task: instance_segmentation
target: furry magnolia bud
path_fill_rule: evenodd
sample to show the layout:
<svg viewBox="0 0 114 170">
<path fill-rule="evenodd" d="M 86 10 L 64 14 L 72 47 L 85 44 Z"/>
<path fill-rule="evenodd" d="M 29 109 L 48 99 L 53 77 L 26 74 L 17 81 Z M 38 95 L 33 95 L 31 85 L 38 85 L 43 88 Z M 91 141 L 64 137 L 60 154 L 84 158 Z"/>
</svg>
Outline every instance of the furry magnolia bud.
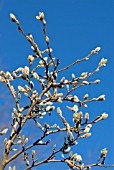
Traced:
<svg viewBox="0 0 114 170">
<path fill-rule="evenodd" d="M 34 59 L 35 58 L 31 55 L 28 56 L 28 60 L 31 66 L 32 62 L 33 64 Z"/>
<path fill-rule="evenodd" d="M 46 36 L 46 43 L 50 43 L 48 42 L 50 41 L 48 36 Z"/>
<path fill-rule="evenodd" d="M 19 21 L 18 21 L 13 13 L 10 13 L 10 17 L 12 21 L 13 22 L 14 22 L 18 25 L 19 25 Z"/>
</svg>

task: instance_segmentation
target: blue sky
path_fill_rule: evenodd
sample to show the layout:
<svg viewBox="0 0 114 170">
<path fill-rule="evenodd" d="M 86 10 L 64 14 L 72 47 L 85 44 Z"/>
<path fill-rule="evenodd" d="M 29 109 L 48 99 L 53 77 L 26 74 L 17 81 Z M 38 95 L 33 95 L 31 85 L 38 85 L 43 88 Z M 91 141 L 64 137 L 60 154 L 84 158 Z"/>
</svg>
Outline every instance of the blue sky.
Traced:
<svg viewBox="0 0 114 170">
<path fill-rule="evenodd" d="M 113 86 L 114 78 L 113 74 L 114 70 L 113 68 L 114 62 L 114 35 L 114 0 L 103 1 L 105 0 L 48 0 L 50 1 L 42 0 L 26 0 L 28 1 L 20 0 L 6 0 L 8 1 L 1 0 L 0 3 L 0 69 L 8 70 L 12 71 L 20 66 L 23 66 L 27 64 L 27 56 L 32 53 L 29 43 L 25 39 L 17 30 L 16 25 L 11 22 L 9 16 L 10 13 L 14 13 L 19 20 L 22 26 L 26 33 L 32 33 L 36 41 L 41 49 L 45 48 L 44 43 L 44 39 L 43 35 L 42 26 L 40 22 L 36 21 L 35 17 L 39 11 L 44 11 L 47 23 L 47 32 L 51 42 L 51 46 L 53 49 L 53 56 L 59 58 L 61 63 L 61 67 L 65 66 L 79 58 L 82 58 L 88 54 L 93 49 L 98 46 L 100 46 L 101 50 L 98 55 L 93 56 L 88 62 L 82 63 L 73 67 L 69 69 L 68 73 L 64 71 L 63 76 L 70 78 L 70 74 L 74 73 L 77 77 L 81 72 L 88 71 L 93 71 L 102 57 L 109 59 L 106 68 L 101 68 L 100 72 L 94 76 L 94 79 L 100 79 L 101 83 L 88 88 L 83 88 L 75 92 L 81 99 L 85 93 L 89 93 L 90 97 L 96 97 L 102 94 L 106 94 L 106 101 L 97 103 L 91 103 L 87 109 L 88 112 L 90 112 L 92 117 L 99 115 L 106 111 L 109 115 L 108 119 L 97 124 L 92 128 L 92 137 L 84 141 L 80 142 L 80 148 L 77 147 L 75 151 L 76 151 L 83 155 L 85 161 L 95 161 L 99 155 L 100 150 L 105 147 L 108 149 L 108 154 L 106 164 L 114 163 L 114 134 L 113 129 L 114 115 L 113 111 L 114 99 L 114 91 Z M 57 170 L 60 166 L 60 164 L 51 164 L 39 167 L 38 169 L 42 170 L 46 167 L 51 170 L 53 169 Z M 67 166 L 61 165 L 61 170 L 65 170 Z M 2 88 L 4 88 L 1 83 L 0 93 L 3 94 Z M 0 102 L 3 102 L 1 97 Z M 6 94 L 8 93 L 6 90 Z"/>
</svg>

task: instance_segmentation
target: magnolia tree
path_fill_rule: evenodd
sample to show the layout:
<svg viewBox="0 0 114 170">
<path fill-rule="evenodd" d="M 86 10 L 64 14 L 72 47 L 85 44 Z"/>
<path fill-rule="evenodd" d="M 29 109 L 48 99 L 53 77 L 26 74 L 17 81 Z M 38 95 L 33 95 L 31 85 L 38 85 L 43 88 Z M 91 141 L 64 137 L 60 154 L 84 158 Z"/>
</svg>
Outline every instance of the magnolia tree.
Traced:
<svg viewBox="0 0 114 170">
<path fill-rule="evenodd" d="M 58 162 L 67 164 L 70 170 L 79 170 L 83 169 L 86 170 L 96 166 L 103 167 L 112 167 L 113 165 L 108 166 L 104 165 L 107 153 L 107 149 L 103 147 L 99 154 L 99 158 L 95 163 L 91 164 L 87 164 L 83 162 L 82 156 L 78 153 L 73 153 L 73 147 L 78 146 L 79 139 L 82 140 L 91 136 L 91 129 L 94 124 L 109 117 L 107 113 L 102 113 L 93 120 L 90 121 L 89 117 L 90 117 L 89 113 L 82 113 L 81 108 L 86 108 L 89 101 L 90 102 L 97 101 L 101 101 L 105 100 L 105 95 L 101 95 L 96 98 L 89 98 L 88 94 L 84 94 L 83 100 L 80 100 L 75 94 L 74 96 L 72 92 L 81 87 L 100 83 L 100 80 L 90 81 L 89 82 L 89 78 L 99 71 L 101 67 L 106 66 L 107 59 L 102 58 L 94 71 L 90 73 L 84 72 L 77 77 L 72 73 L 70 81 L 66 77 L 62 77 L 62 72 L 68 69 L 74 65 L 80 62 L 87 61 L 94 55 L 98 54 L 100 47 L 97 47 L 93 50 L 85 57 L 77 60 L 63 68 L 60 68 L 60 61 L 52 56 L 52 48 L 50 48 L 50 40 L 47 34 L 46 27 L 46 23 L 43 12 L 39 12 L 39 16 L 36 16 L 36 19 L 42 23 L 43 27 L 43 31 L 47 48 L 42 51 L 39 48 L 31 34 L 26 34 L 21 27 L 20 23 L 12 13 L 10 15 L 11 20 L 17 25 L 19 32 L 23 34 L 23 35 L 30 44 L 34 54 L 28 56 L 28 63 L 26 66 L 17 68 L 15 71 L 9 72 L 0 71 L 0 80 L 3 84 L 7 86 L 13 98 L 14 104 L 15 105 L 12 111 L 11 117 L 12 121 L 11 126 L 0 131 L 0 135 L 4 135 L 8 137 L 4 139 L 4 149 L 0 166 L 0 170 L 4 170 L 7 164 L 9 169 L 10 170 L 15 170 L 16 166 L 15 162 L 17 158 L 21 156 L 26 166 L 25 170 L 29 170 L 42 164 L 53 162 L 55 163 Z M 55 134 L 57 135 L 62 134 L 61 147 L 58 148 L 58 141 L 51 147 L 50 155 L 39 161 L 40 155 L 36 154 L 37 148 L 42 147 L 38 145 L 48 145 L 54 140 L 53 135 Z M 31 125 L 39 129 L 38 136 L 37 138 L 31 140 L 34 131 L 29 138 L 26 133 L 23 129 L 28 123 L 30 119 L 33 124 Z M 72 118 L 71 122 L 68 122 L 68 118 L 61 109 L 63 104 L 66 104 L 68 111 L 72 113 Z M 51 120 L 51 126 L 49 122 L 44 122 L 47 116 L 49 121 L 55 113 L 60 119 L 59 123 L 54 119 Z M 9 165 L 12 161 L 14 166 Z M 70 106 L 74 103 L 73 107 Z M 47 55 L 49 57 L 44 57 Z"/>
</svg>

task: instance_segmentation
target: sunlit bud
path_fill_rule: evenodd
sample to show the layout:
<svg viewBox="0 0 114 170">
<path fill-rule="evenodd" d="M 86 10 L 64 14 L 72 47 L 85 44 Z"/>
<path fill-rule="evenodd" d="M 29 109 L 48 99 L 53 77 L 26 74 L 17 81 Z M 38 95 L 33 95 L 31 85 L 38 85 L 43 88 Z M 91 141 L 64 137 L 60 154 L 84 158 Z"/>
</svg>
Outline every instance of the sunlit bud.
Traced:
<svg viewBox="0 0 114 170">
<path fill-rule="evenodd" d="M 39 16 L 36 16 L 36 20 L 37 19 L 42 21 L 44 18 L 44 13 L 43 12 L 39 12 Z"/>
<path fill-rule="evenodd" d="M 88 133 L 90 130 L 92 126 L 93 125 L 89 124 L 85 127 L 84 133 Z"/>
<path fill-rule="evenodd" d="M 102 66 L 106 66 L 107 59 L 102 58 L 99 64 L 100 68 Z"/>
<path fill-rule="evenodd" d="M 97 52 L 99 52 L 101 49 L 101 47 L 96 47 L 95 50 Z"/>
<path fill-rule="evenodd" d="M 86 56 L 85 60 L 89 60 L 88 56 L 87 58 Z"/>
<path fill-rule="evenodd" d="M 38 16 L 35 17 L 37 18 L 35 19 L 40 20 L 40 17 Z"/>
<path fill-rule="evenodd" d="M 9 165 L 8 170 L 12 170 L 11 165 L 10 167 Z"/>
<path fill-rule="evenodd" d="M 42 106 L 45 106 L 45 103 L 42 102 L 38 105 Z"/>
<path fill-rule="evenodd" d="M 40 19 L 43 20 L 44 18 L 44 13 L 43 12 L 39 12 Z"/>
<path fill-rule="evenodd" d="M 32 64 L 34 60 L 34 57 L 31 55 L 29 55 L 28 58 L 29 63 Z"/>
<path fill-rule="evenodd" d="M 64 83 L 67 84 L 68 84 L 68 80 L 65 79 Z"/>
<path fill-rule="evenodd" d="M 43 141 L 41 140 L 37 143 L 39 144 L 43 144 Z"/>
<path fill-rule="evenodd" d="M 29 76 L 29 67 L 27 66 L 25 66 L 22 71 L 23 76 L 26 77 L 28 74 Z"/>
<path fill-rule="evenodd" d="M 86 121 L 90 120 L 89 119 L 89 112 L 88 114 L 86 111 L 85 116 Z"/>
<path fill-rule="evenodd" d="M 103 120 L 107 118 L 108 116 L 108 114 L 104 112 L 101 116 L 102 121 Z"/>
<path fill-rule="evenodd" d="M 21 139 L 24 140 L 25 136 L 23 135 L 22 134 Z"/>
<path fill-rule="evenodd" d="M 10 149 L 13 151 L 17 151 L 17 148 L 12 148 L 14 149 Z"/>
<path fill-rule="evenodd" d="M 52 102 L 48 101 L 50 102 L 46 102 L 45 104 L 46 106 L 51 105 L 54 103 Z"/>
<path fill-rule="evenodd" d="M 62 112 L 59 106 L 57 109 L 57 113 L 61 116 L 62 116 Z"/>
<path fill-rule="evenodd" d="M 34 52 L 35 50 L 35 49 L 32 45 L 31 48 Z"/>
<path fill-rule="evenodd" d="M 86 133 L 79 138 L 87 138 L 92 135 L 91 134 L 91 133 Z"/>
<path fill-rule="evenodd" d="M 81 82 L 86 85 L 89 85 L 89 83 L 90 82 L 86 81 Z"/>
<path fill-rule="evenodd" d="M 50 41 L 48 36 L 46 36 L 46 43 L 50 43 L 48 42 Z"/>
<path fill-rule="evenodd" d="M 14 112 L 13 114 L 12 112 L 12 120 L 14 120 L 15 116 Z"/>
<path fill-rule="evenodd" d="M 57 125 L 57 130 L 60 131 L 60 127 L 58 126 Z"/>
<path fill-rule="evenodd" d="M 55 106 L 47 106 L 46 109 L 47 112 L 49 112 L 54 110 Z"/>
<path fill-rule="evenodd" d="M 96 84 L 100 83 L 100 80 L 95 80 L 95 83 L 98 83 Z"/>
<path fill-rule="evenodd" d="M 14 22 L 18 25 L 19 25 L 19 21 L 18 21 L 13 13 L 10 13 L 10 17 L 12 21 L 13 22 Z"/>
<path fill-rule="evenodd" d="M 5 82 L 5 80 L 1 75 L 0 78 L 0 82 Z"/>
<path fill-rule="evenodd" d="M 21 144 L 22 142 L 22 140 L 18 140 L 17 143 L 17 144 Z"/>
<path fill-rule="evenodd" d="M 72 111 L 77 112 L 78 110 L 78 106 L 76 105 L 72 106 L 74 107 L 65 106 Z"/>
<path fill-rule="evenodd" d="M 84 100 L 87 100 L 88 98 L 88 94 L 85 94 L 84 96 Z"/>
<path fill-rule="evenodd" d="M 72 143 L 70 143 L 70 146 L 73 146 L 78 144 L 78 142 L 76 141 L 72 141 Z"/>
<path fill-rule="evenodd" d="M 89 106 L 86 104 L 83 105 L 85 109 L 86 108 Z"/>
<path fill-rule="evenodd" d="M 51 95 L 50 91 L 49 90 L 47 93 L 47 97 L 49 97 L 50 99 Z"/>
<path fill-rule="evenodd" d="M 24 144 L 25 146 L 28 142 L 28 138 L 26 138 L 24 142 Z"/>
<path fill-rule="evenodd" d="M 73 122 L 75 123 L 79 121 L 79 118 L 78 113 L 75 112 L 73 115 Z"/>
<path fill-rule="evenodd" d="M 1 135 L 6 134 L 8 130 L 8 128 L 4 129 L 4 130 L 0 132 Z"/>
<path fill-rule="evenodd" d="M 51 54 L 53 50 L 52 48 L 51 48 L 49 48 L 48 52 L 49 50 Z M 55 59 L 54 57 L 53 60 Z"/>
<path fill-rule="evenodd" d="M 41 66 L 44 66 L 44 63 L 47 62 L 48 57 L 44 57 L 43 60 L 40 60 L 39 63 Z"/>
<path fill-rule="evenodd" d="M 76 161 L 77 159 L 77 153 L 75 153 L 75 154 L 71 156 L 71 160 Z"/>
<path fill-rule="evenodd" d="M 69 167 L 73 168 L 74 167 L 74 163 L 67 159 L 65 161 Z"/>
<path fill-rule="evenodd" d="M 35 79 L 39 80 L 39 77 L 37 73 L 35 72 L 32 74 Z"/>
<path fill-rule="evenodd" d="M 32 150 L 32 155 L 35 154 L 35 150 Z"/>
<path fill-rule="evenodd" d="M 81 78 L 83 78 L 83 79 L 87 77 L 88 72 L 84 72 L 81 74 Z"/>
<path fill-rule="evenodd" d="M 57 101 L 61 103 L 64 101 L 60 98 L 59 97 Z"/>
<path fill-rule="evenodd" d="M 7 138 L 5 138 L 4 140 L 4 144 L 6 147 L 7 142 Z"/>
<path fill-rule="evenodd" d="M 83 161 L 82 160 L 82 159 L 81 155 L 77 155 L 76 157 L 76 161 L 79 162 Z"/>
<path fill-rule="evenodd" d="M 21 95 L 22 94 L 18 93 L 18 99 L 21 99 Z"/>
<path fill-rule="evenodd" d="M 23 69 L 24 68 L 20 67 L 14 71 L 17 73 L 23 70 Z"/>
<path fill-rule="evenodd" d="M 101 150 L 101 155 L 102 159 L 104 157 L 106 157 L 107 152 L 108 152 L 106 148 L 105 148 Z"/>
<path fill-rule="evenodd" d="M 75 140 L 74 139 L 74 137 L 71 131 L 70 130 L 69 128 L 67 132 L 68 135 L 68 139 L 71 141 Z"/>
<path fill-rule="evenodd" d="M 35 154 L 35 150 L 32 150 L 32 159 L 34 159 Z"/>
<path fill-rule="evenodd" d="M 98 97 L 97 100 L 102 100 L 100 101 L 105 100 L 105 95 L 102 95 Z"/>
<path fill-rule="evenodd" d="M 72 79 L 75 79 L 75 76 L 72 72 Z"/>
<path fill-rule="evenodd" d="M 101 49 L 101 47 L 96 47 L 95 49 L 91 51 L 91 54 L 97 54 Z"/>
<path fill-rule="evenodd" d="M 7 71 L 5 75 L 5 76 L 11 80 L 13 80 L 13 78 L 10 72 Z"/>
<path fill-rule="evenodd" d="M 57 98 L 63 96 L 63 93 L 57 93 L 56 96 Z"/>
<path fill-rule="evenodd" d="M 74 102 L 79 102 L 79 100 L 77 96 L 75 94 L 74 98 Z"/>
<path fill-rule="evenodd" d="M 18 113 L 17 112 L 16 108 L 13 108 L 13 109 L 14 114 Z"/>
<path fill-rule="evenodd" d="M 60 83 L 64 83 L 65 79 L 65 77 L 62 77 L 61 81 L 60 79 Z"/>
<path fill-rule="evenodd" d="M 50 125 L 46 123 L 44 123 L 44 127 L 47 129 L 51 128 L 50 127 Z"/>
<path fill-rule="evenodd" d="M 80 111 L 78 114 L 79 119 L 81 122 L 83 115 L 84 114 Z"/>
<path fill-rule="evenodd" d="M 69 90 L 69 87 L 68 80 L 65 80 L 64 82 L 66 85 L 67 90 Z"/>
<path fill-rule="evenodd" d="M 56 128 L 57 126 L 57 124 L 54 124 L 50 127 L 52 128 Z"/>
<path fill-rule="evenodd" d="M 71 100 L 73 99 L 73 96 L 72 95 L 68 95 L 68 99 Z"/>
<path fill-rule="evenodd" d="M 46 115 L 46 112 L 42 112 L 41 115 L 44 116 Z"/>
<path fill-rule="evenodd" d="M 98 72 L 99 70 L 99 68 L 98 68 L 94 71 Z"/>
</svg>

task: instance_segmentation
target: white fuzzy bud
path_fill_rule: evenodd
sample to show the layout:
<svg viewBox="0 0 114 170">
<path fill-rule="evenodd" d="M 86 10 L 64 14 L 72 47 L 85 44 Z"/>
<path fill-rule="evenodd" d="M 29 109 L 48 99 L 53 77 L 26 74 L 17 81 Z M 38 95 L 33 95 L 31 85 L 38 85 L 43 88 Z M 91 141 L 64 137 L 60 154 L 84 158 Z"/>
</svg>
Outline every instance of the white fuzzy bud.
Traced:
<svg viewBox="0 0 114 170">
<path fill-rule="evenodd" d="M 79 138 L 87 138 L 92 135 L 91 134 L 91 133 L 86 133 Z"/>
<path fill-rule="evenodd" d="M 13 13 L 10 13 L 10 17 L 12 21 L 13 22 L 14 22 L 18 25 L 19 25 L 19 21 L 18 21 Z"/>
<path fill-rule="evenodd" d="M 100 62 L 99 63 L 100 68 L 102 66 L 106 66 L 107 59 L 102 58 Z"/>
<path fill-rule="evenodd" d="M 47 112 L 53 111 L 55 107 L 53 106 L 47 106 L 46 109 Z"/>
<path fill-rule="evenodd" d="M 102 100 L 100 101 L 105 100 L 105 95 L 102 95 L 98 97 L 97 100 Z"/>
<path fill-rule="evenodd" d="M 85 116 L 86 121 L 88 121 L 89 117 L 89 112 L 88 114 L 86 111 Z"/>
<path fill-rule="evenodd" d="M 101 49 L 101 47 L 96 47 L 95 50 L 97 52 L 99 52 Z"/>
<path fill-rule="evenodd" d="M 106 157 L 107 152 L 108 152 L 106 148 L 105 148 L 101 150 L 101 157 Z"/>
<path fill-rule="evenodd" d="M 1 135 L 6 134 L 8 130 L 8 128 L 4 129 L 4 130 L 0 132 Z"/>
<path fill-rule="evenodd" d="M 19 84 L 18 88 L 19 92 L 25 92 L 25 89 L 21 86 Z"/>
<path fill-rule="evenodd" d="M 89 124 L 85 127 L 84 133 L 88 133 L 90 130 L 92 126 L 93 125 Z"/>
<path fill-rule="evenodd" d="M 108 116 L 108 114 L 104 112 L 101 116 L 102 121 L 103 120 L 107 118 Z"/>
<path fill-rule="evenodd" d="M 31 55 L 29 55 L 28 58 L 29 63 L 32 64 L 34 60 L 34 57 Z"/>
<path fill-rule="evenodd" d="M 57 113 L 61 116 L 62 116 L 62 112 L 59 106 L 57 109 Z"/>
</svg>

